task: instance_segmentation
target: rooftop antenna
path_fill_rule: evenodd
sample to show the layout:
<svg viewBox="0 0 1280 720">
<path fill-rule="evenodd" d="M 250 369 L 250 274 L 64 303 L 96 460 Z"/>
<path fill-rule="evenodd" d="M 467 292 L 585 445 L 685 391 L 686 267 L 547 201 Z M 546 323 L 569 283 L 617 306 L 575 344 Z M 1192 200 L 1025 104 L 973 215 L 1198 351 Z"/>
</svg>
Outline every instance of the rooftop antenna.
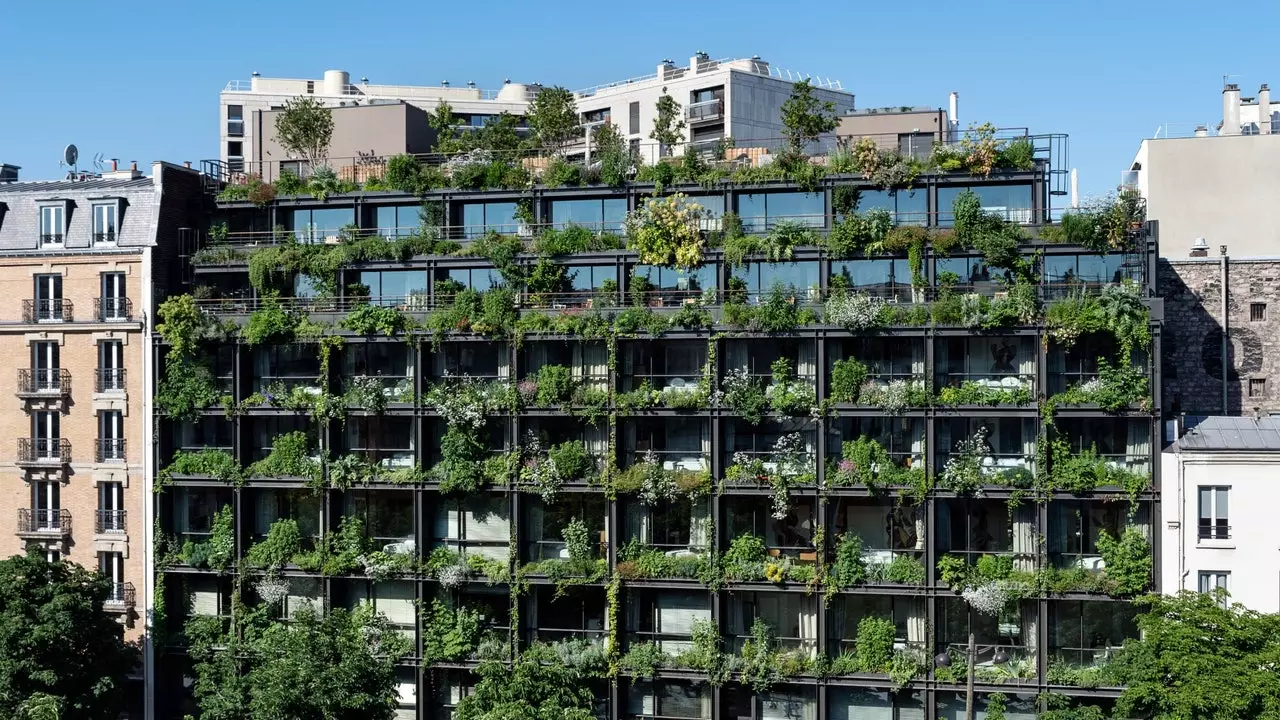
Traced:
<svg viewBox="0 0 1280 720">
<path fill-rule="evenodd" d="M 77 170 L 76 165 L 78 158 L 78 148 L 73 144 L 68 144 L 64 149 L 62 161 L 61 159 L 60 166 L 70 166 L 74 172 Z"/>
<path fill-rule="evenodd" d="M 95 168 L 98 172 L 102 172 L 105 168 L 104 156 L 101 152 L 94 154 L 93 160 L 93 164 Z"/>
<path fill-rule="evenodd" d="M 1239 77 L 1239 74 L 1223 74 L 1223 87 L 1225 88 L 1228 83 L 1228 80 L 1232 77 Z"/>
</svg>

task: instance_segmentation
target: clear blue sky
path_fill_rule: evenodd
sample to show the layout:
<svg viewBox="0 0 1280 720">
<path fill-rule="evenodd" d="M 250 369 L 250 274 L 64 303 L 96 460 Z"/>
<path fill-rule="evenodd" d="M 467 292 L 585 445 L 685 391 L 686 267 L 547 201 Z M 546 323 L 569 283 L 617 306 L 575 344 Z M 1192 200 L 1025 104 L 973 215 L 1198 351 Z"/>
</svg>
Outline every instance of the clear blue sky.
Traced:
<svg viewBox="0 0 1280 720">
<path fill-rule="evenodd" d="M 1268 34 L 1279 25 L 1280 3 L 1221 6 L 1201 2 L 1116 0 L 1055 3 L 988 1 L 914 3 L 911 15 L 900 2 L 783 3 L 771 2 L 625 4 L 563 0 L 548 2 L 246 2 L 67 2 L 13 2 L 4 12 L 3 98 L 0 113 L 0 161 L 21 165 L 23 179 L 57 178 L 62 147 L 74 141 L 86 160 L 98 152 L 127 161 L 196 160 L 217 156 L 217 94 L 229 79 L 247 79 L 255 69 L 265 76 L 320 77 L 324 69 L 344 69 L 377 83 L 432 84 L 445 80 L 496 89 L 504 79 L 581 87 L 651 72 L 663 57 L 683 63 L 698 49 L 720 58 L 759 55 L 779 67 L 840 80 L 855 93 L 857 107 L 915 104 L 945 106 L 949 90 L 960 92 L 960 120 L 1070 134 L 1071 164 L 1080 169 L 1082 194 L 1101 193 L 1113 188 L 1141 140 L 1165 122 L 1217 122 L 1223 74 L 1233 74 L 1247 97 L 1268 80 L 1280 90 L 1280 64 Z"/>
</svg>

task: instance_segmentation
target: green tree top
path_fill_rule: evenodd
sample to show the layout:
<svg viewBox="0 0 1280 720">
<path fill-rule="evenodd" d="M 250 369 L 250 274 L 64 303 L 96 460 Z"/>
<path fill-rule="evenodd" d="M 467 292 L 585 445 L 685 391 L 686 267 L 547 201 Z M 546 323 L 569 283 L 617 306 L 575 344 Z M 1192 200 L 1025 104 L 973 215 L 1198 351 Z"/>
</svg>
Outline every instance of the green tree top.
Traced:
<svg viewBox="0 0 1280 720">
<path fill-rule="evenodd" d="M 783 104 L 781 110 L 784 137 L 788 140 L 790 153 L 798 155 L 803 152 L 805 145 L 818 139 L 822 134 L 834 131 L 838 124 L 834 103 L 829 101 L 821 101 L 814 96 L 811 84 L 807 79 L 794 83 L 790 97 Z"/>
<path fill-rule="evenodd" d="M 656 115 L 652 132 L 649 137 L 660 143 L 663 156 L 669 155 L 672 147 L 683 142 L 685 124 L 679 103 L 665 92 L 656 102 Z"/>
<path fill-rule="evenodd" d="M 580 135 L 581 125 L 573 93 L 563 87 L 556 86 L 542 89 L 529 107 L 528 123 L 533 133 L 533 138 L 537 145 L 550 149 L 555 154 L 560 154 L 565 146 Z"/>
<path fill-rule="evenodd" d="M 457 120 L 449 103 L 442 100 L 436 108 L 434 112 L 429 114 L 427 119 L 428 125 L 436 134 L 436 141 L 433 149 L 440 153 L 454 153 L 467 150 L 465 141 L 458 137 L 457 127 Z"/>
<path fill-rule="evenodd" d="M 51 711 L 68 720 L 115 720 L 122 706 L 127 678 L 140 659 L 136 648 L 124 642 L 122 625 L 102 609 L 111 587 L 107 578 L 66 561 L 50 563 L 36 553 L 0 560 L 0 717 L 46 718 Z"/>
<path fill-rule="evenodd" d="M 300 96 L 287 101 L 284 109 L 276 116 L 275 125 L 277 141 L 288 154 L 304 158 L 313 166 L 327 157 L 334 127 L 331 110 L 314 98 Z"/>
</svg>

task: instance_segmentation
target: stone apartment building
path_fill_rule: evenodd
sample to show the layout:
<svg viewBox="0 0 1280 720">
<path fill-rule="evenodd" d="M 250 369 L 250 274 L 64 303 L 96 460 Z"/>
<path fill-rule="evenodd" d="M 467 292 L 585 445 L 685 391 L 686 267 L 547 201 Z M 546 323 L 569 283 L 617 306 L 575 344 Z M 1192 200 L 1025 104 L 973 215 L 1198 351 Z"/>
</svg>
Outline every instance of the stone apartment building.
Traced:
<svg viewBox="0 0 1280 720">
<path fill-rule="evenodd" d="M 35 547 L 51 558 L 62 558 L 102 572 L 114 583 L 105 608 L 119 615 L 128 641 L 142 641 L 144 596 L 147 585 L 149 510 L 148 336 L 153 316 L 151 287 L 166 278 L 170 257 L 165 247 L 176 247 L 181 220 L 200 203 L 200 176 L 190 169 L 155 162 L 151 178 L 134 168 L 98 174 L 74 172 L 58 181 L 19 182 L 12 166 L 0 188 L 0 356 L 9 358 L 0 386 L 9 399 L 0 414 L 0 489 L 0 555 L 7 557 Z"/>
</svg>

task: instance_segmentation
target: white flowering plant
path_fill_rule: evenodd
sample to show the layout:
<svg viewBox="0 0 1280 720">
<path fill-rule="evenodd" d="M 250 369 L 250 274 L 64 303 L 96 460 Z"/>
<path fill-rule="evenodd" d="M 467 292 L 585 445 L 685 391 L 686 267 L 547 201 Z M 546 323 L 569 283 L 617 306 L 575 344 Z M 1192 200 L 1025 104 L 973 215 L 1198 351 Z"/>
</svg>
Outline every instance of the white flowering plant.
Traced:
<svg viewBox="0 0 1280 720">
<path fill-rule="evenodd" d="M 949 457 L 942 470 L 939 486 L 961 494 L 980 493 L 983 482 L 983 461 L 991 454 L 991 448 L 986 439 L 988 430 L 981 426 L 971 437 L 960 440 L 956 445 L 953 454 Z"/>
<path fill-rule="evenodd" d="M 838 325 L 852 331 L 861 331 L 881 327 L 886 324 L 885 310 L 886 305 L 883 299 L 860 293 L 839 292 L 831 295 L 825 304 L 825 318 L 828 324 Z"/>
</svg>

